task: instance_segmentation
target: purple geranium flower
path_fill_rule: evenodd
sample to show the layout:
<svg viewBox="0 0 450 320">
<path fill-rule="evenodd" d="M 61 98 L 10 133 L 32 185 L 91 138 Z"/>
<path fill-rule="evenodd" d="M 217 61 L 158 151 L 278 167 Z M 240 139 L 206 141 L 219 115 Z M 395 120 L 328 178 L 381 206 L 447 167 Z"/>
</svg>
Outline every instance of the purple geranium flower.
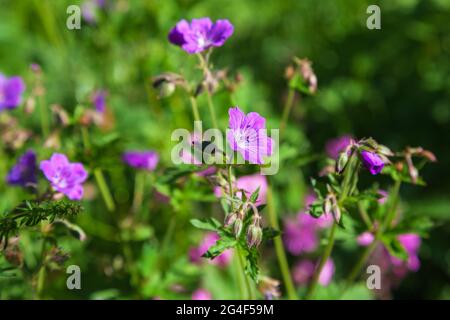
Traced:
<svg viewBox="0 0 450 320">
<path fill-rule="evenodd" d="M 99 90 L 95 91 L 92 97 L 92 102 L 97 112 L 102 113 L 104 113 L 106 109 L 106 95 L 107 95 L 106 91 L 102 90 Z"/>
<path fill-rule="evenodd" d="M 266 120 L 256 112 L 251 112 L 246 115 L 237 107 L 229 109 L 229 126 L 230 130 L 227 130 L 227 140 L 232 150 L 237 151 L 242 155 L 245 160 L 253 164 L 263 164 L 263 157 L 272 155 L 272 139 L 267 136 L 265 125 Z"/>
<path fill-rule="evenodd" d="M 215 244 L 220 238 L 216 233 L 207 233 L 202 241 L 198 247 L 192 248 L 189 252 L 189 257 L 191 262 L 196 263 L 200 263 L 202 260 L 202 255 L 207 252 L 209 248 Z M 223 267 L 227 266 L 230 262 L 232 257 L 232 250 L 227 248 L 223 253 L 211 260 L 208 260 L 211 264 Z"/>
<path fill-rule="evenodd" d="M 157 153 L 153 151 L 130 151 L 124 153 L 122 157 L 123 161 L 130 166 L 137 169 L 143 169 L 149 171 L 153 171 L 156 167 L 159 161 L 159 157 Z"/>
<path fill-rule="evenodd" d="M 78 200 L 82 199 L 84 192 L 82 184 L 86 181 L 88 175 L 82 163 L 70 163 L 64 154 L 54 153 L 49 160 L 41 161 L 40 168 L 55 190 L 64 194 L 71 200 Z"/>
<path fill-rule="evenodd" d="M 361 153 L 362 161 L 364 165 L 369 171 L 372 175 L 376 175 L 380 173 L 384 167 L 384 163 L 382 159 L 375 153 L 364 150 Z"/>
<path fill-rule="evenodd" d="M 344 135 L 330 140 L 326 143 L 325 149 L 327 154 L 330 158 L 337 159 L 340 153 L 345 150 L 345 149 L 350 143 L 352 139 L 352 136 L 348 135 Z"/>
<path fill-rule="evenodd" d="M 210 18 L 204 17 L 206 18 L 192 19 L 191 24 L 185 20 L 179 21 L 171 30 L 169 33 L 168 38 L 170 42 L 181 47 L 182 49 L 190 54 L 198 53 L 213 47 L 221 47 L 232 34 L 234 29 L 232 24 L 227 20 L 218 20 L 213 24 Z"/>
<path fill-rule="evenodd" d="M 31 150 L 26 151 L 19 159 L 14 167 L 9 171 L 7 178 L 7 183 L 11 185 L 16 185 L 24 187 L 30 186 L 28 185 L 32 184 L 36 184 L 37 181 L 36 176 L 37 167 L 36 160 L 36 154 Z"/>
<path fill-rule="evenodd" d="M 7 109 L 13 109 L 17 107 L 21 103 L 22 99 L 22 95 L 25 90 L 25 85 L 21 77 L 16 76 L 9 78 L 0 73 L 0 111 Z"/>
</svg>

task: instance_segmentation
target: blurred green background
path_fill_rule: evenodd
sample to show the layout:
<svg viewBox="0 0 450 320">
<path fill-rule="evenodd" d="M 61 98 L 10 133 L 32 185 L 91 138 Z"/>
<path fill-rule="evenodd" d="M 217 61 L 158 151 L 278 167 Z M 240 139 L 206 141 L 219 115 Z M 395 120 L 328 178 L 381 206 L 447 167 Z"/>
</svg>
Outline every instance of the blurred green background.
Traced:
<svg viewBox="0 0 450 320">
<path fill-rule="evenodd" d="M 408 204 L 408 214 L 429 216 L 439 222 L 421 248 L 422 269 L 416 274 L 407 278 L 394 294 L 395 298 L 450 298 L 450 222 L 450 58 L 450 0 L 347 1 L 323 0 L 292 1 L 228 0 L 198 1 L 139 1 L 111 0 L 106 8 L 99 11 L 96 23 L 82 22 L 81 30 L 66 29 L 67 5 L 82 3 L 74 0 L 0 0 L 0 72 L 9 75 L 20 75 L 30 78 L 30 63 L 40 63 L 44 72 L 48 103 L 60 103 L 67 111 L 86 103 L 93 89 L 104 88 L 109 92 L 108 103 L 114 114 L 118 132 L 123 136 L 123 148 L 152 148 L 161 152 L 162 162 L 168 164 L 170 160 L 170 133 L 172 129 L 192 126 L 186 97 L 179 91 L 170 100 L 158 100 L 150 86 L 150 78 L 165 71 L 190 73 L 197 60 L 166 41 L 168 31 L 178 20 L 209 16 L 213 19 L 227 18 L 235 25 L 235 33 L 221 49 L 214 52 L 212 58 L 216 67 L 240 72 L 244 80 L 234 98 L 244 111 L 256 111 L 266 116 L 270 128 L 277 127 L 286 95 L 285 68 L 293 56 L 306 57 L 311 60 L 319 82 L 317 95 L 301 100 L 301 108 L 294 109 L 290 119 L 290 124 L 303 129 L 307 139 L 298 131 L 289 128 L 290 143 L 303 154 L 322 152 L 326 141 L 341 134 L 350 133 L 357 137 L 372 137 L 395 150 L 408 146 L 422 146 L 436 153 L 439 163 L 428 166 L 422 174 L 429 185 L 425 188 L 405 186 L 403 194 Z M 279 185 L 288 190 L 280 202 L 284 212 L 294 212 L 300 209 L 306 187 L 297 182 L 298 175 L 287 170 L 276 178 Z M 366 29 L 366 7 L 377 3 L 381 8 L 381 30 Z M 216 102 L 217 114 L 225 128 L 229 99 L 219 94 Z M 13 200 L 3 189 L 0 201 L 2 210 L 12 206 Z M 116 183 L 113 192 L 127 200 L 127 186 Z M 93 205 L 87 212 L 99 218 L 108 215 Z M 96 280 L 93 270 L 86 292 L 95 292 Z M 90 244 L 103 252 L 109 251 L 108 242 Z M 319 166 L 303 170 L 305 177 L 316 175 Z M 158 224 L 170 226 L 169 217 L 157 217 Z M 200 101 L 200 111 L 208 118 L 205 103 Z M 148 263 L 152 263 L 151 245 L 147 245 Z M 186 243 L 177 248 L 179 256 L 186 251 Z M 185 234 L 179 233 L 177 242 L 183 243 Z M 103 289 L 119 286 L 102 283 Z M 190 226 L 177 224 L 178 231 Z M 180 210 L 189 212 L 189 206 Z"/>
</svg>

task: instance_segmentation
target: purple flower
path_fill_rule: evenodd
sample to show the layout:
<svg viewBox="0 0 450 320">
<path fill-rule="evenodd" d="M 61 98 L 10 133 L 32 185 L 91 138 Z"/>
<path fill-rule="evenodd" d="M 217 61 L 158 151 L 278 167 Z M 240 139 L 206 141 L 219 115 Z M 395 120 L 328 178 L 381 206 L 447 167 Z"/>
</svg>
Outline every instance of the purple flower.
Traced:
<svg viewBox="0 0 450 320">
<path fill-rule="evenodd" d="M 193 292 L 192 296 L 192 300 L 212 300 L 212 296 L 211 293 L 204 289 L 202 289 L 200 288 Z"/>
<path fill-rule="evenodd" d="M 84 192 L 82 184 L 86 181 L 88 175 L 82 163 L 70 163 L 64 154 L 54 153 L 49 160 L 41 161 L 40 168 L 55 190 L 64 194 L 71 200 L 81 200 Z"/>
<path fill-rule="evenodd" d="M 256 200 L 254 205 L 258 206 L 266 203 L 267 188 L 268 186 L 267 180 L 265 176 L 258 174 L 251 175 L 243 176 L 237 179 L 234 185 L 234 188 L 237 188 L 239 191 L 235 193 L 237 197 L 242 198 L 242 192 L 240 190 L 244 190 L 245 194 L 248 198 L 259 188 L 258 198 Z M 223 196 L 223 192 L 222 187 L 216 186 L 214 190 L 214 194 L 219 198 Z"/>
<path fill-rule="evenodd" d="M 19 159 L 14 167 L 9 171 L 7 178 L 7 183 L 11 185 L 16 185 L 26 187 L 30 184 L 36 184 L 37 181 L 36 176 L 37 167 L 36 160 L 36 154 L 31 150 L 26 151 Z"/>
<path fill-rule="evenodd" d="M 211 19 L 206 17 L 207 18 L 192 19 L 191 24 L 185 20 L 180 21 L 173 27 L 169 33 L 168 38 L 171 43 L 180 46 L 185 51 L 190 54 L 198 53 L 213 47 L 221 47 L 232 34 L 234 29 L 232 24 L 227 20 L 218 20 L 214 23 L 212 23 Z"/>
<path fill-rule="evenodd" d="M 370 232 L 365 232 L 361 234 L 357 237 L 357 243 L 362 246 L 366 246 L 370 245 L 373 241 L 374 239 L 374 235 Z"/>
<path fill-rule="evenodd" d="M 191 262 L 199 264 L 203 260 L 202 255 L 207 252 L 210 247 L 213 246 L 220 237 L 215 233 L 207 233 L 202 241 L 198 247 L 192 248 L 189 252 L 189 257 Z M 227 266 L 230 262 L 232 257 L 232 249 L 227 249 L 220 255 L 211 260 L 208 260 L 211 264 L 223 267 Z"/>
<path fill-rule="evenodd" d="M 273 151 L 272 148 L 272 139 L 267 136 L 265 125 L 266 120 L 256 112 L 251 112 L 246 115 L 237 107 L 229 109 L 229 126 L 230 130 L 227 130 L 227 140 L 232 150 L 237 151 L 242 155 L 245 160 L 253 164 L 263 164 L 263 157 L 271 155 Z"/>
<path fill-rule="evenodd" d="M 255 203 L 258 206 L 266 203 L 266 197 L 268 184 L 265 176 L 258 174 L 250 175 L 239 177 L 236 182 L 236 186 L 238 190 L 243 189 L 248 199 L 259 187 L 259 192 L 258 197 Z M 237 192 L 237 196 L 242 196 L 241 192 Z"/>
<path fill-rule="evenodd" d="M 294 255 L 298 255 L 314 251 L 318 247 L 319 241 L 316 230 L 316 225 L 311 221 L 307 218 L 307 214 L 302 213 L 297 220 L 287 220 L 284 225 L 283 241 L 284 241 L 286 248 L 290 253 Z"/>
<path fill-rule="evenodd" d="M 380 173 L 384 167 L 384 163 L 382 159 L 375 153 L 364 150 L 361 153 L 362 161 L 364 165 L 369 171 L 372 175 L 376 175 Z"/>
<path fill-rule="evenodd" d="M 323 286 L 327 286 L 331 281 L 333 277 L 335 270 L 335 266 L 333 261 L 330 257 L 326 262 L 319 276 L 318 282 Z"/>
<path fill-rule="evenodd" d="M 388 250 L 381 244 L 377 254 L 372 257 L 372 262 L 382 264 L 384 269 L 390 270 L 397 279 L 401 279 L 410 271 L 416 272 L 420 267 L 420 261 L 418 256 L 418 252 L 421 244 L 421 239 L 417 234 L 411 233 L 397 235 L 397 238 L 408 254 L 408 259 L 404 261 L 396 257 L 390 255 Z M 368 232 L 363 232 L 357 239 L 358 244 L 362 246 L 366 246 L 373 242 L 374 236 Z"/>
<path fill-rule="evenodd" d="M 305 285 L 312 279 L 314 272 L 318 266 L 318 263 L 314 263 L 313 261 L 309 260 L 300 260 L 294 267 L 292 273 L 294 282 L 299 285 Z M 334 274 L 335 268 L 333 260 L 330 257 L 326 262 L 319 276 L 318 283 L 323 286 L 327 286 L 331 281 Z"/>
<path fill-rule="evenodd" d="M 0 73 L 0 111 L 7 109 L 13 109 L 17 107 L 21 103 L 22 99 L 22 95 L 25 90 L 25 85 L 21 77 L 16 76 L 9 78 Z"/>
<path fill-rule="evenodd" d="M 107 95 L 106 91 L 102 90 L 99 90 L 95 91 L 92 97 L 92 102 L 97 112 L 102 113 L 104 113 L 106 109 L 106 95 Z"/>
<path fill-rule="evenodd" d="M 418 257 L 418 253 L 421 243 L 421 238 L 416 234 L 410 233 L 408 234 L 400 234 L 397 238 L 408 254 L 408 258 L 405 266 L 405 262 L 395 257 L 391 257 L 391 261 L 394 266 L 398 267 L 403 265 L 409 270 L 414 272 L 419 270 L 420 266 L 420 261 Z"/>
<path fill-rule="evenodd" d="M 156 167 L 159 161 L 159 157 L 157 153 L 153 151 L 128 151 L 123 154 L 122 158 L 125 163 L 134 168 L 139 169 L 143 169 L 149 171 L 153 171 Z"/>
<path fill-rule="evenodd" d="M 294 282 L 299 285 L 306 285 L 310 280 L 313 274 L 315 269 L 315 265 L 313 261 L 309 260 L 301 260 L 294 266 L 293 271 L 292 273 Z"/>
<path fill-rule="evenodd" d="M 329 140 L 326 144 L 325 148 L 327 155 L 331 158 L 336 159 L 338 158 L 340 153 L 345 150 L 345 149 L 350 143 L 352 139 L 352 136 L 348 135 L 344 135 L 337 138 Z"/>
</svg>

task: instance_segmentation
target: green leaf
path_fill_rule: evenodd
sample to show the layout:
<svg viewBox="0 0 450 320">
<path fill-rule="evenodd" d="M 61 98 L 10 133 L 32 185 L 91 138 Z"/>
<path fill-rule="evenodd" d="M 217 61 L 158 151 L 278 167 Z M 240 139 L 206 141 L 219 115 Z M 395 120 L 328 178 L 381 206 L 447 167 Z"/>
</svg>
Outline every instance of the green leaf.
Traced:
<svg viewBox="0 0 450 320">
<path fill-rule="evenodd" d="M 259 185 L 258 187 L 251 195 L 249 200 L 251 201 L 249 202 L 255 203 L 258 198 L 260 189 Z"/>
<path fill-rule="evenodd" d="M 222 237 L 218 240 L 217 240 L 215 244 L 209 248 L 207 252 L 202 256 L 206 258 L 212 259 L 218 256 L 226 250 L 226 249 L 233 248 L 237 245 L 237 239 L 231 236 Z"/>
<path fill-rule="evenodd" d="M 193 226 L 199 229 L 210 231 L 216 231 L 221 227 L 221 223 L 215 219 L 211 217 L 210 218 L 206 218 L 201 220 L 199 219 L 191 219 L 190 222 Z"/>
</svg>

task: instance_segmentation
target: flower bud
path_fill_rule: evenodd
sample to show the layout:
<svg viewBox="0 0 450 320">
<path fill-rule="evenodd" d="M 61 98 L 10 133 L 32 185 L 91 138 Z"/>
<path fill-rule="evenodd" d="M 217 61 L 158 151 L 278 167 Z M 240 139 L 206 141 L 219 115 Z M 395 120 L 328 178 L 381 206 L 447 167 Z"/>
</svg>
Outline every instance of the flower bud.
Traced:
<svg viewBox="0 0 450 320">
<path fill-rule="evenodd" d="M 257 246 L 261 243 L 262 239 L 262 231 L 261 227 L 254 225 L 250 225 L 247 232 L 247 243 L 249 247 Z"/>
<path fill-rule="evenodd" d="M 238 217 L 237 213 L 233 212 L 233 213 L 228 214 L 226 218 L 225 219 L 224 223 L 225 227 L 227 227 L 233 225 L 236 220 Z"/>
<path fill-rule="evenodd" d="M 336 169 L 335 167 L 336 173 L 341 174 L 343 171 L 349 159 L 349 156 L 347 152 L 345 151 L 343 152 L 341 152 L 337 161 L 336 162 Z"/>
<path fill-rule="evenodd" d="M 335 221 L 335 222 L 339 224 L 341 217 L 341 211 L 339 205 L 336 203 L 335 202 L 332 208 L 332 214 Z"/>
<path fill-rule="evenodd" d="M 325 215 L 331 214 L 332 206 L 333 205 L 331 195 L 327 195 L 323 203 L 323 211 Z"/>
<path fill-rule="evenodd" d="M 377 153 L 380 155 L 384 155 L 388 157 L 390 156 L 394 156 L 394 153 L 387 147 L 383 145 L 379 144 L 377 147 Z"/>
<path fill-rule="evenodd" d="M 243 227 L 243 223 L 242 219 L 239 218 L 235 220 L 233 228 L 234 234 L 236 237 L 237 238 L 239 237 L 242 231 Z"/>
</svg>

